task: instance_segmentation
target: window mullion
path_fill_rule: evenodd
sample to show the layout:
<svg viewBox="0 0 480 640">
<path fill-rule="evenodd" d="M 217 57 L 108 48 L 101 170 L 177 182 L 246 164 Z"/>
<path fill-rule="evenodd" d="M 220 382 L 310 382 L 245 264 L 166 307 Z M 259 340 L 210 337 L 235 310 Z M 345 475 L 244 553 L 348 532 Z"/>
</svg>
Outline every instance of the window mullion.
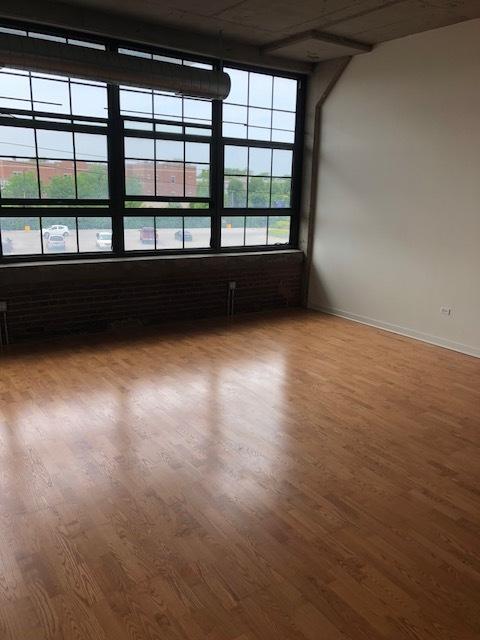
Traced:
<svg viewBox="0 0 480 640">
<path fill-rule="evenodd" d="M 112 244 L 113 252 L 117 254 L 123 254 L 124 248 L 123 212 L 125 197 L 124 143 L 123 138 L 122 122 L 120 114 L 120 109 L 119 86 L 108 85 L 107 89 L 108 103 L 108 130 L 107 137 L 108 153 L 110 210 L 112 218 L 112 229 L 113 233 Z"/>
<path fill-rule="evenodd" d="M 212 227 L 211 248 L 215 250 L 219 250 L 221 246 L 221 214 L 223 207 L 223 188 L 224 180 L 222 132 L 222 102 L 218 100 L 214 100 L 212 106 L 212 128 L 210 178 L 210 195 L 212 207 Z"/>
</svg>

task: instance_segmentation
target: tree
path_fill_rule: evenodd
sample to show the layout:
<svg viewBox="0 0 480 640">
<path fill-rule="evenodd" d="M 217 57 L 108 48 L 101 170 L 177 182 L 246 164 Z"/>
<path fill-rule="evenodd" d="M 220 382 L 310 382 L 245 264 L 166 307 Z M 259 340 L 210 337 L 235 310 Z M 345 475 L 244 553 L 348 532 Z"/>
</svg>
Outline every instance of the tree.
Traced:
<svg viewBox="0 0 480 640">
<path fill-rule="evenodd" d="M 126 193 L 130 195 L 142 195 L 143 188 L 140 179 L 136 176 L 130 175 L 126 177 Z M 143 203 L 140 201 L 130 200 L 126 200 L 125 204 L 125 208 L 142 208 Z"/>
<path fill-rule="evenodd" d="M 255 208 L 268 208 L 270 205 L 270 178 L 259 176 L 257 177 L 249 177 L 248 194 L 248 206 Z"/>
<path fill-rule="evenodd" d="M 75 198 L 75 184 L 73 175 L 64 175 L 62 176 L 55 176 L 46 184 L 42 184 L 42 195 L 45 197 L 55 199 L 67 199 Z"/>
<path fill-rule="evenodd" d="M 2 196 L 5 198 L 17 198 L 21 199 L 32 198 L 39 198 L 38 181 L 36 173 L 32 172 L 16 173 L 11 177 L 2 190 Z"/>
<path fill-rule="evenodd" d="M 242 208 L 246 206 L 246 183 L 245 178 L 228 177 L 226 183 L 224 198 L 225 202 L 224 203 L 226 207 L 233 208 Z"/>
<path fill-rule="evenodd" d="M 291 184 L 291 180 L 287 178 L 288 179 L 279 178 L 275 178 L 272 182 L 271 207 L 276 208 L 287 208 L 290 206 Z"/>
<path fill-rule="evenodd" d="M 93 165 L 85 171 L 81 171 L 77 173 L 77 183 L 78 197 L 81 199 L 104 199 L 108 198 L 108 179 L 107 168 L 103 165 Z M 47 183 L 42 185 L 42 195 L 47 198 L 56 199 L 71 199 L 75 198 L 75 181 L 73 175 L 63 175 L 61 176 L 55 176 Z M 141 193 L 141 184 L 137 177 L 131 176 L 126 179 L 127 193 Z M 143 203 L 136 201 L 126 201 L 126 208 L 140 208 Z"/>
<path fill-rule="evenodd" d="M 83 171 L 77 172 L 77 183 L 78 197 L 82 199 L 104 199 L 108 198 L 108 175 L 106 165 L 91 165 L 87 171 Z"/>
</svg>

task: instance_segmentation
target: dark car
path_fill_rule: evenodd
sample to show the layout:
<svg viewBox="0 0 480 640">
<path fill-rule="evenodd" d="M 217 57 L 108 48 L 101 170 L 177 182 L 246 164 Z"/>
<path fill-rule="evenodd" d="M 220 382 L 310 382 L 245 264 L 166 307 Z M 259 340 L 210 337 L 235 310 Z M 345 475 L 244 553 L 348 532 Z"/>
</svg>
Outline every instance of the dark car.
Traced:
<svg viewBox="0 0 480 640">
<path fill-rule="evenodd" d="M 143 244 L 154 244 L 156 238 L 158 241 L 158 235 L 153 227 L 144 227 L 140 229 L 140 242 Z"/>
<path fill-rule="evenodd" d="M 182 236 L 185 241 L 192 241 L 192 235 L 190 231 L 185 229 L 182 233 L 182 230 L 179 230 L 175 232 L 175 239 L 179 241 L 182 241 Z"/>
<path fill-rule="evenodd" d="M 4 238 L 2 238 L 2 251 L 3 255 L 11 254 L 13 251 L 13 241 L 8 237 Z"/>
</svg>

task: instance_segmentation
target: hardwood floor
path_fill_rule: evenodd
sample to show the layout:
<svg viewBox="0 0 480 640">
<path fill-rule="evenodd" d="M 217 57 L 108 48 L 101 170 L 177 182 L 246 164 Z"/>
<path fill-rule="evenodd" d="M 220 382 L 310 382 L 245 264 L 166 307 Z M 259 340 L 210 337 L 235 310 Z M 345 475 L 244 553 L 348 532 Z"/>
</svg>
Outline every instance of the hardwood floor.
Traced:
<svg viewBox="0 0 480 640">
<path fill-rule="evenodd" d="M 0 358 L 0 639 L 5 640 L 408 640 L 478 640 L 480 632 L 480 360 L 328 316 L 300 311 L 186 326 L 129 339 L 81 338 L 39 348 L 25 347 Z"/>
</svg>

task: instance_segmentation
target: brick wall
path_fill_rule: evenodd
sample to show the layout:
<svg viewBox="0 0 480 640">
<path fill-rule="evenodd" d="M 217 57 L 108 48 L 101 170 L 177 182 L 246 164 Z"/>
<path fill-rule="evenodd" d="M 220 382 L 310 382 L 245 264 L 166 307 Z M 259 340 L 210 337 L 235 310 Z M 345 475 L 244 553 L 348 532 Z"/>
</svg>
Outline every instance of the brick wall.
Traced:
<svg viewBox="0 0 480 640">
<path fill-rule="evenodd" d="M 11 342 L 40 339 L 44 337 L 76 332 L 105 330 L 113 325 L 125 322 L 140 322 L 146 325 L 176 319 L 187 319 L 225 315 L 229 280 L 236 280 L 235 313 L 299 306 L 303 260 L 303 254 L 298 251 L 252 254 L 191 256 L 79 262 L 72 261 L 59 264 L 11 265 L 0 265 L 0 301 L 8 301 L 8 322 Z"/>
</svg>

